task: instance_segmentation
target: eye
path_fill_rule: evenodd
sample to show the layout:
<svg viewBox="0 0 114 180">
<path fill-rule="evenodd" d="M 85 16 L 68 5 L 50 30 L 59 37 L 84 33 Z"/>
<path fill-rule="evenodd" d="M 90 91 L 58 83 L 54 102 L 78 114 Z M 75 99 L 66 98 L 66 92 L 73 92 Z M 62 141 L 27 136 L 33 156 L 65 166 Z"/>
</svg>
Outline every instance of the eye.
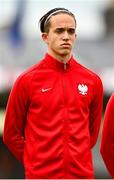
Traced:
<svg viewBox="0 0 114 180">
<path fill-rule="evenodd" d="M 58 28 L 54 31 L 58 34 L 60 34 L 64 32 L 64 28 Z"/>
<path fill-rule="evenodd" d="M 74 28 L 70 28 L 69 30 L 68 28 L 68 33 L 72 35 L 73 34 L 75 33 L 75 29 Z"/>
</svg>

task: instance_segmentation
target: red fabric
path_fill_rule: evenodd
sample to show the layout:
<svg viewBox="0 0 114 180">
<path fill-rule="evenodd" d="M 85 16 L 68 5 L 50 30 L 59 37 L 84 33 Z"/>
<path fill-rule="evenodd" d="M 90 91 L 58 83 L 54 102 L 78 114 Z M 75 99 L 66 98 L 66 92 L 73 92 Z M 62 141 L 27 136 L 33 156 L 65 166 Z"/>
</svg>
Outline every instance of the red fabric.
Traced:
<svg viewBox="0 0 114 180">
<path fill-rule="evenodd" d="M 114 179 L 114 93 L 109 100 L 107 105 L 104 117 L 104 121 L 102 134 L 101 143 L 100 149 L 102 157 L 109 172 L 113 179 Z"/>
<path fill-rule="evenodd" d="M 15 156 L 24 163 L 26 178 L 32 178 L 30 179 L 39 178 L 47 179 L 54 178 L 52 179 L 73 178 L 94 178 L 91 149 L 95 145 L 98 135 L 102 112 L 102 106 L 103 90 L 101 80 L 97 75 L 76 62 L 72 56 L 64 70 L 64 64 L 59 62 L 46 53 L 45 58 L 39 63 L 21 75 L 17 80 L 11 92 L 7 107 L 4 130 L 4 141 Z"/>
</svg>

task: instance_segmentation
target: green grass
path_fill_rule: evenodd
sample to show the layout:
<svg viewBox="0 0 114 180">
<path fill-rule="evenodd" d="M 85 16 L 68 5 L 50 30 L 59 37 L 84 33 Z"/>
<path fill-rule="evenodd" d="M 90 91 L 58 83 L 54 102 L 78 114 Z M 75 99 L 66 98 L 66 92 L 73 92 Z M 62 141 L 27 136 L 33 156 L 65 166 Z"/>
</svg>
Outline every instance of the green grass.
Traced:
<svg viewBox="0 0 114 180">
<path fill-rule="evenodd" d="M 2 135 L 4 124 L 4 122 L 5 110 L 1 110 L 0 108 L 0 135 Z"/>
</svg>

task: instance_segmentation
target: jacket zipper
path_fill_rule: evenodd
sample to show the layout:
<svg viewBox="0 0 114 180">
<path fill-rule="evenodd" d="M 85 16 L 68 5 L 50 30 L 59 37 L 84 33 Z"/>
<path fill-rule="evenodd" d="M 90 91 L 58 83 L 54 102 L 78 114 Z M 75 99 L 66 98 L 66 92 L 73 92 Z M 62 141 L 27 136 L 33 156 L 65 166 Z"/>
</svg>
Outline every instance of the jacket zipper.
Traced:
<svg viewBox="0 0 114 180">
<path fill-rule="evenodd" d="M 64 63 L 64 70 L 66 70 L 67 66 L 66 67 L 66 63 Z"/>
<path fill-rule="evenodd" d="M 63 92 L 63 96 L 64 110 L 64 115 L 63 119 L 64 117 L 63 121 L 64 135 L 63 143 L 64 145 L 64 178 L 68 178 L 68 140 L 69 136 L 68 123 L 68 116 L 67 101 L 67 96 L 65 86 L 66 83 L 64 78 L 65 76 L 63 75 L 66 75 L 66 71 L 65 73 L 67 67 L 65 62 L 64 65 L 64 72 L 62 74 L 62 78 Z"/>
</svg>

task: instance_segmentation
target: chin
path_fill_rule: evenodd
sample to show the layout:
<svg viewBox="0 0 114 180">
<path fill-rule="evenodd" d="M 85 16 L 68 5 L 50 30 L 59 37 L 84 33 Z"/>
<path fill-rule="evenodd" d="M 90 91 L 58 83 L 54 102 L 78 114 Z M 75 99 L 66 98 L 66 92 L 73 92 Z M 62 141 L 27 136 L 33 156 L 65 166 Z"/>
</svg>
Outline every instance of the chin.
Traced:
<svg viewBox="0 0 114 180">
<path fill-rule="evenodd" d="M 66 52 L 62 52 L 61 55 L 66 56 L 71 54 L 71 52 L 69 51 L 64 51 Z"/>
<path fill-rule="evenodd" d="M 65 54 L 69 54 L 71 51 L 71 49 L 67 48 L 65 48 L 61 50 L 61 53 Z"/>
</svg>

